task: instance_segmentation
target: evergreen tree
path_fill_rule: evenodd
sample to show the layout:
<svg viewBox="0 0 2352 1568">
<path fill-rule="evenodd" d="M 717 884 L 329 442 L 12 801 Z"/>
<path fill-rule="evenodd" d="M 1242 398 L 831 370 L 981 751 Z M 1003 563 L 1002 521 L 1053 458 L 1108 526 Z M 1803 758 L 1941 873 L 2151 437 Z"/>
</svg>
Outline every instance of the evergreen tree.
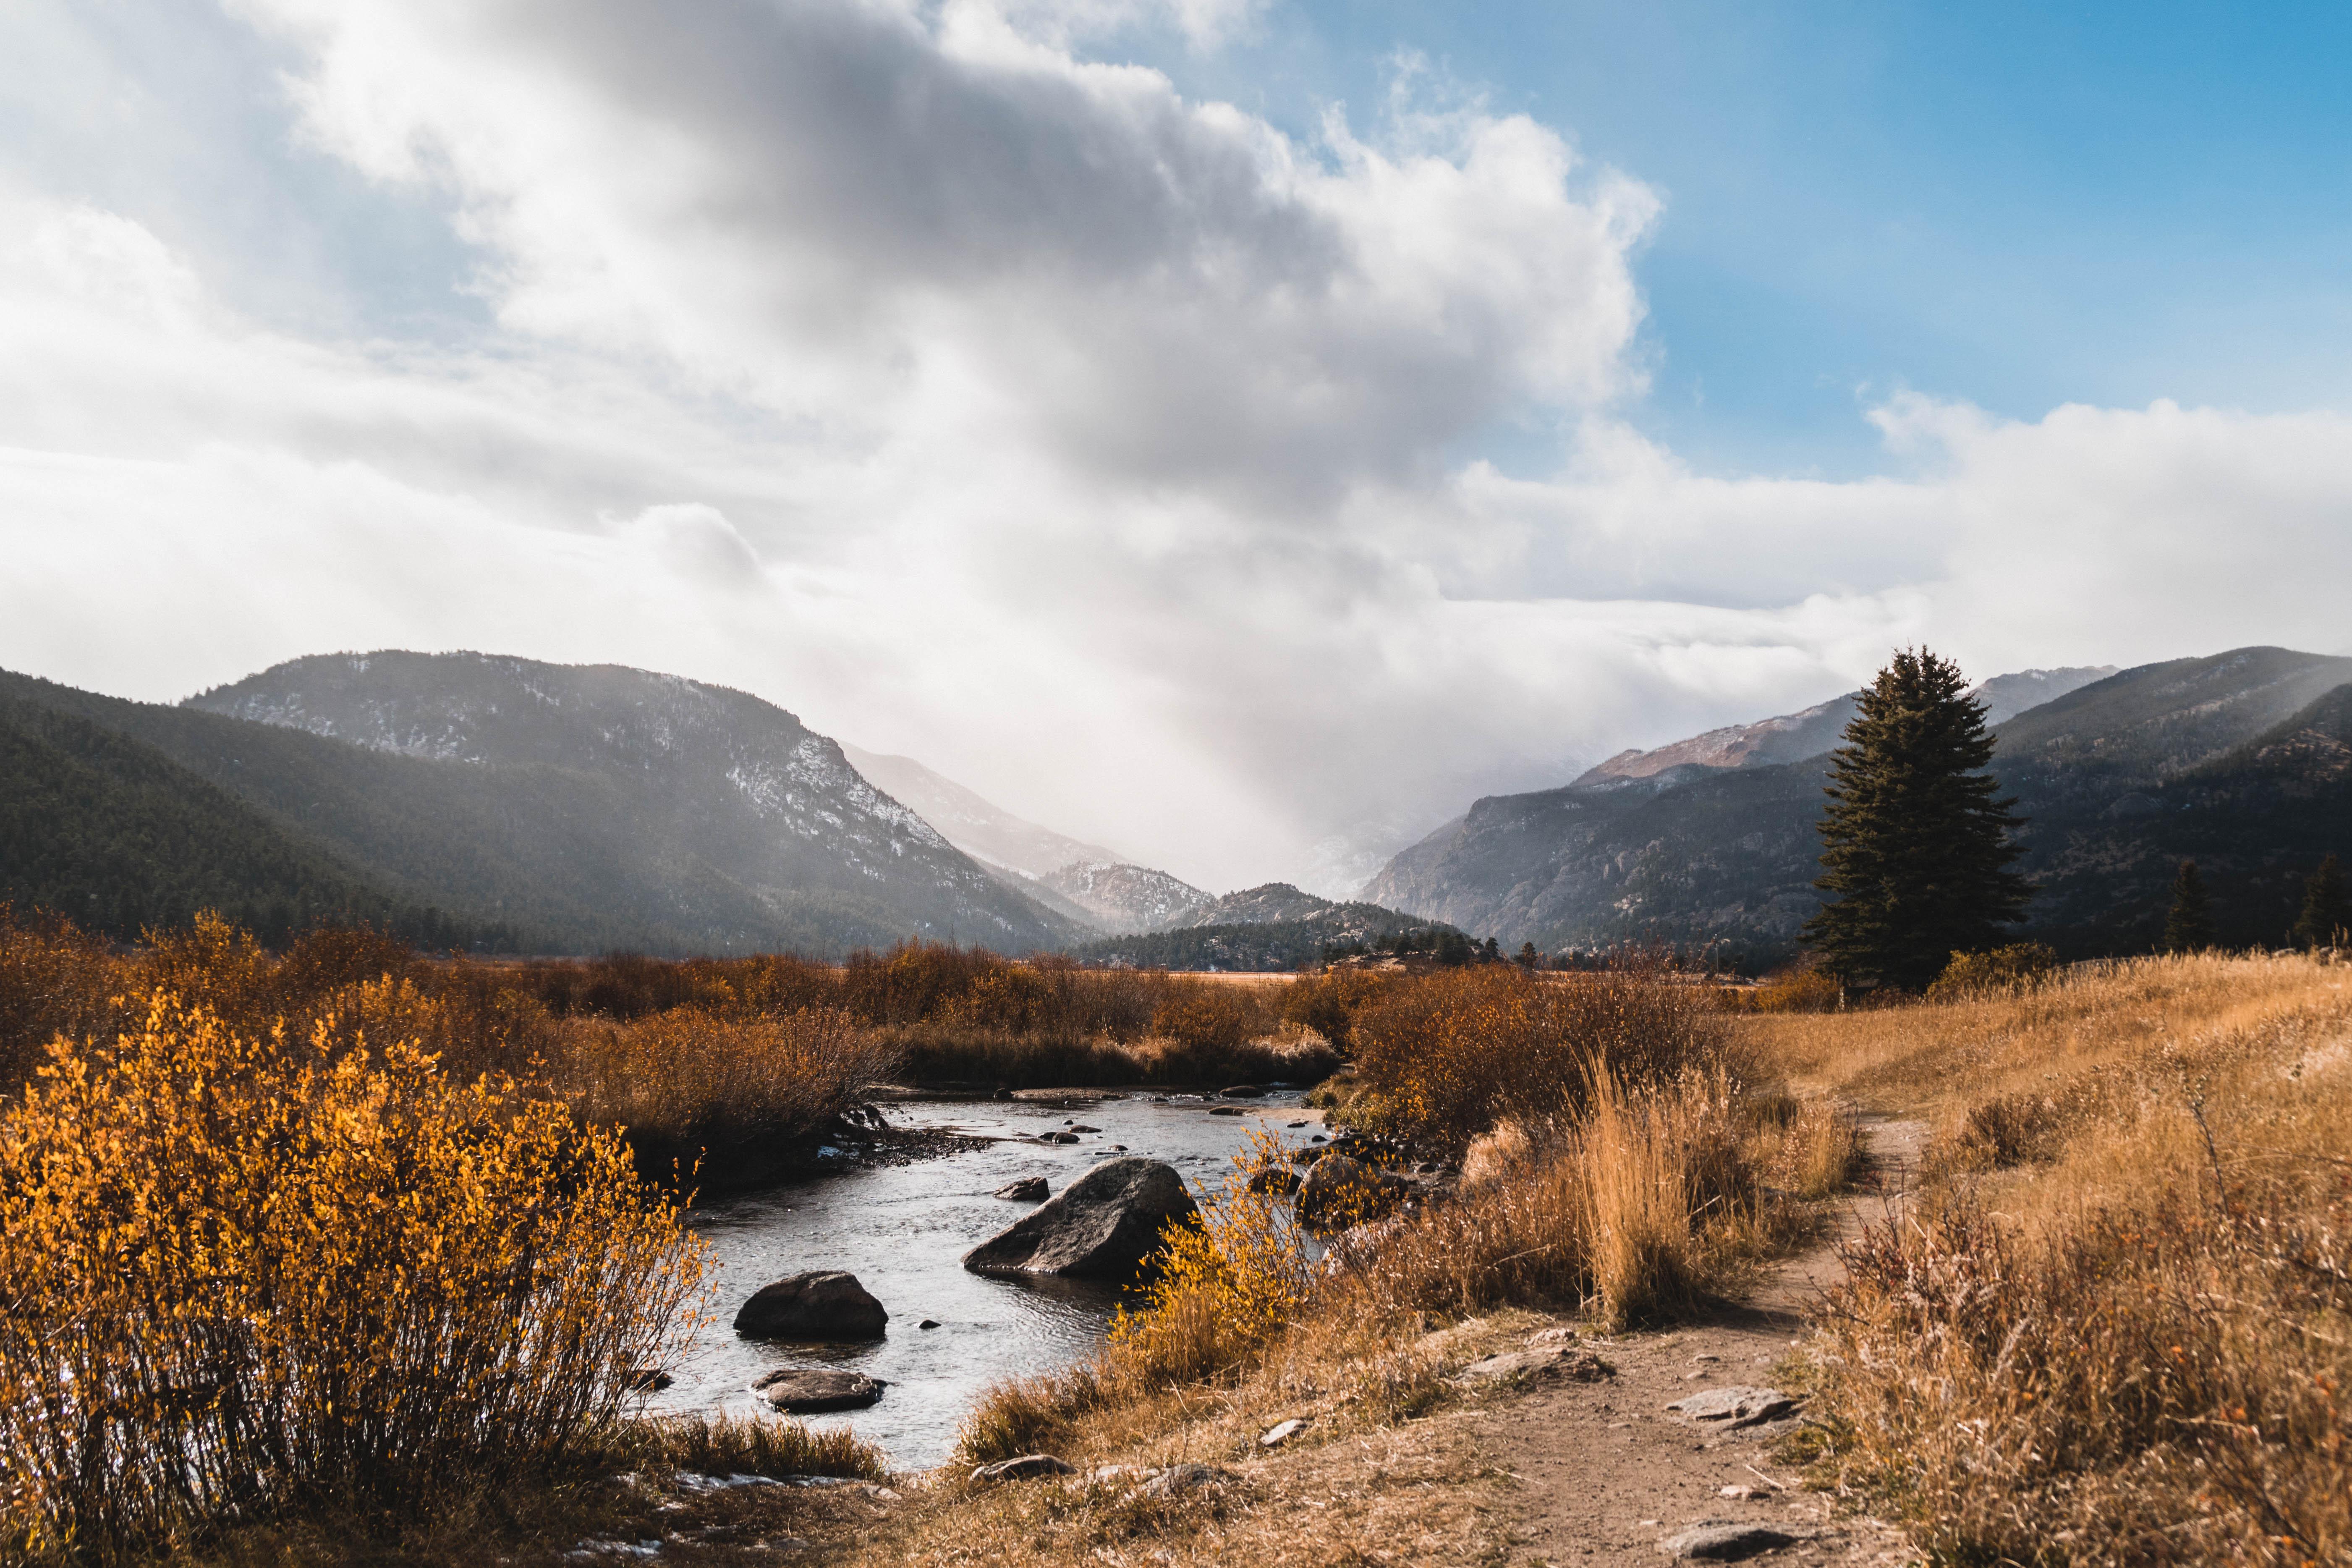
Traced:
<svg viewBox="0 0 2352 1568">
<path fill-rule="evenodd" d="M 2347 912 L 2342 871 L 2337 855 L 2332 852 L 2325 857 L 2316 870 L 2305 879 L 2304 903 L 2292 935 L 2298 944 L 2309 948 L 2336 945 L 2348 927 L 2352 927 L 2352 912 Z"/>
<path fill-rule="evenodd" d="M 1954 952 L 1987 948 L 2001 939 L 1996 927 L 2019 920 L 2032 889 L 2007 867 L 2021 851 L 2008 841 L 2020 821 L 1986 769 L 1994 752 L 1982 704 L 1968 696 L 1958 666 L 1921 648 L 1898 652 L 1861 697 L 1858 711 L 1831 763 L 1830 801 L 1820 825 L 1824 874 L 1813 886 L 1834 897 L 1804 927 L 1803 939 L 1838 979 L 1916 990 L 1935 979 Z"/>
<path fill-rule="evenodd" d="M 2181 953 L 2206 951 L 2214 945 L 2206 891 L 2194 859 L 2181 861 L 2172 887 L 2172 902 L 2163 929 L 2162 948 L 2166 952 Z"/>
<path fill-rule="evenodd" d="M 1523 942 L 1517 958 L 1517 964 L 1528 970 L 1532 971 L 1538 967 L 1539 961 L 1539 953 L 1530 940 Z"/>
</svg>

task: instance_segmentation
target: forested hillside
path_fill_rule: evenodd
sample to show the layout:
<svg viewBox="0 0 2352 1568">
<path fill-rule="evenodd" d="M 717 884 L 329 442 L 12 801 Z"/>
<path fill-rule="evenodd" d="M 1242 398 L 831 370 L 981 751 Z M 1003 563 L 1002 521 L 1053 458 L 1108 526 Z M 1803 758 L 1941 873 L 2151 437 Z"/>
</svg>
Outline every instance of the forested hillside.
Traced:
<svg viewBox="0 0 2352 1568">
<path fill-rule="evenodd" d="M 301 836 L 176 763 L 155 748 L 78 717 L 14 699 L 0 698 L 0 898 L 21 908 L 47 908 L 117 940 L 135 940 L 144 927 L 184 925 L 199 910 L 213 909 L 273 943 L 325 921 L 371 922 L 425 946 L 510 950 L 525 940 L 509 926 L 468 921 L 404 900 Z"/>
<path fill-rule="evenodd" d="M 2238 945 L 2284 941 L 2301 879 L 2327 850 L 2352 850 L 2352 784 L 2337 751 L 2352 659 L 2252 647 L 2128 669 L 2022 711 L 1997 728 L 1996 773 L 2021 802 L 2022 868 L 2037 888 L 2023 930 L 2074 955 L 2144 951 L 2154 942 L 2179 859 L 2194 856 L 2210 885 L 2217 935 Z M 1647 776 L 1603 776 L 1557 790 L 1489 798 L 1393 860 L 1363 895 L 1516 943 L 1529 939 L 1547 950 L 1648 939 L 1713 947 L 1726 960 L 1762 964 L 1791 953 L 1799 928 L 1815 908 L 1823 757 L 1775 765 L 1665 769 Z"/>
<path fill-rule="evenodd" d="M 864 783 L 831 742 L 759 699 L 640 671 L 572 668 L 468 656 L 380 655 L 298 661 L 184 707 L 127 702 L 18 676 L 0 675 L 0 694 L 141 741 L 284 830 L 321 846 L 402 900 L 528 931 L 550 952 L 635 949 L 670 953 L 793 951 L 822 956 L 918 936 L 978 942 L 1013 952 L 1063 943 L 1075 928 L 997 882 L 902 806 Z"/>
</svg>

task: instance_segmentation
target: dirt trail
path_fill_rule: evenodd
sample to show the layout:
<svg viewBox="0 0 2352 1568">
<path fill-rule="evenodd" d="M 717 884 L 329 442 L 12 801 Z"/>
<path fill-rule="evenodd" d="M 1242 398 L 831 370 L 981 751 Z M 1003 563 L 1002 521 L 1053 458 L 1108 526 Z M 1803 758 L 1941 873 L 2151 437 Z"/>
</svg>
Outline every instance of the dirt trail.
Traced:
<svg viewBox="0 0 2352 1568">
<path fill-rule="evenodd" d="M 1748 1301 L 1666 1333 L 1624 1335 L 1603 1350 L 1618 1373 L 1601 1383 L 1556 1383 L 1496 1409 L 1482 1431 L 1490 1452 L 1524 1481 L 1524 1527 L 1511 1562 L 1568 1565 L 1664 1563 L 1661 1541 L 1705 1521 L 1767 1526 L 1794 1539 L 1792 1544 L 1755 1553 L 1750 1561 L 1836 1564 L 1900 1562 L 1910 1556 L 1897 1532 L 1874 1522 L 1833 1519 L 1825 1500 L 1805 1492 L 1763 1452 L 1783 1425 L 1726 1432 L 1683 1419 L 1664 1407 L 1699 1391 L 1727 1386 L 1771 1384 L 1771 1370 L 1803 1334 L 1811 1303 L 1840 1274 L 1835 1248 L 1826 1243 L 1783 1262 Z M 1840 1205 L 1839 1236 L 1849 1236 L 1904 1201 L 1926 1132 L 1919 1121 L 1865 1121 L 1874 1177 L 1869 1187 Z M 1752 1497 L 1726 1497 L 1726 1488 L 1750 1488 Z"/>
</svg>

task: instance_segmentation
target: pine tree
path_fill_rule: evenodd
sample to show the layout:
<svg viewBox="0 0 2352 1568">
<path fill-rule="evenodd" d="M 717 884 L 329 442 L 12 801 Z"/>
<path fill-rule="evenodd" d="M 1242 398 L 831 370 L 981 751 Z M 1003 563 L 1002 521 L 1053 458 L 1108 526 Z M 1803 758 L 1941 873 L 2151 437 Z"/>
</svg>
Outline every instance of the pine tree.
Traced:
<svg viewBox="0 0 2352 1568">
<path fill-rule="evenodd" d="M 1996 927 L 2019 920 L 2032 889 L 2007 867 L 2021 851 L 2009 842 L 2020 821 L 1986 769 L 1994 752 L 1982 704 L 1968 695 L 1958 666 L 1921 648 L 1901 651 L 1860 698 L 1859 710 L 1832 758 L 1828 805 L 1820 825 L 1824 874 L 1813 886 L 1834 896 L 1804 927 L 1803 939 L 1839 980 L 1916 990 L 1934 980 L 1955 952 L 1983 949 L 2000 940 Z"/>
<path fill-rule="evenodd" d="M 2161 947 L 2165 952 L 2183 953 L 2205 951 L 2214 946 L 2207 893 L 2194 859 L 2181 861 L 2172 887 L 2172 902 L 2165 921 Z"/>
<path fill-rule="evenodd" d="M 2292 934 L 2297 944 L 2308 948 L 2336 945 L 2348 927 L 2352 927 L 2352 913 L 2347 913 L 2343 878 L 2337 854 L 2328 853 L 2312 875 L 2305 879 L 2304 903 Z"/>
</svg>

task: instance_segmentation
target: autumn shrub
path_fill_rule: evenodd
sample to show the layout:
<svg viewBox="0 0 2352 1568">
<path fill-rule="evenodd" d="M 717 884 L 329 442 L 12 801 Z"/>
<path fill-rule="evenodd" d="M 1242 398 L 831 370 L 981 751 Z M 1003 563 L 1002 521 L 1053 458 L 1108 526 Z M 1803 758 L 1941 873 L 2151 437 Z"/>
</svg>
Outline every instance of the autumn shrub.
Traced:
<svg viewBox="0 0 2352 1568">
<path fill-rule="evenodd" d="M 634 1135 L 675 1142 L 806 1131 L 860 1099 L 866 1085 L 886 1079 L 897 1065 L 897 1049 L 838 1008 L 809 1008 L 787 1015 L 732 1017 L 689 1005 L 647 1016 L 627 1025 L 572 1019 L 551 1047 L 552 1079 L 587 1121 L 628 1128 Z"/>
<path fill-rule="evenodd" d="M 1391 983 L 1387 975 L 1362 969 L 1328 969 L 1320 973 L 1301 977 L 1285 988 L 1278 1013 L 1283 1021 L 1317 1032 L 1343 1056 L 1352 1051 L 1355 1017 L 1376 999 Z"/>
<path fill-rule="evenodd" d="M 44 1058 L 48 1041 L 61 1034 L 78 1037 L 102 1029 L 114 1016 L 110 998 L 120 989 L 115 965 L 103 939 L 79 930 L 72 922 L 36 911 L 19 913 L 13 906 L 0 902 L 0 1099 L 16 1094 Z"/>
<path fill-rule="evenodd" d="M 442 1492 L 552 1463 L 621 1416 L 642 1368 L 662 1363 L 704 1264 L 674 1208 L 642 1188 L 616 1133 L 577 1125 L 563 1104 L 497 1078 L 457 1080 L 407 1041 L 350 1048 L 232 1027 L 213 1012 L 156 993 L 139 1027 L 84 1047 L 60 1040 L 0 1135 L 0 1515 L 10 1550 L 27 1558 L 175 1551 L 218 1523 L 326 1507 L 357 1520 L 406 1513 Z"/>
<path fill-rule="evenodd" d="M 1584 1105 L 1597 1067 L 1628 1086 L 1668 1081 L 1690 1066 L 1716 1059 L 1724 1047 L 1716 1010 L 1698 987 L 1675 984 L 1638 965 L 1562 977 L 1529 975 L 1513 965 L 1487 964 L 1395 979 L 1356 1016 L 1353 1028 L 1360 1090 L 1346 1113 L 1353 1124 L 1454 1151 L 1506 1118 L 1536 1122 L 1576 1113 Z"/>
<path fill-rule="evenodd" d="M 2015 990 L 2037 983 L 2057 973 L 2062 968 L 2055 951 L 2040 942 L 2020 942 L 1976 952 L 1954 952 L 1943 972 L 1927 988 L 1925 997 L 1931 1001 L 1943 1001 Z"/>
<path fill-rule="evenodd" d="M 1836 976 L 1812 964 L 1793 965 L 1769 975 L 1754 987 L 1725 992 L 1725 1002 L 1731 1010 L 1769 1014 L 1829 1012 L 1838 1010 L 1844 1003 L 1844 987 Z"/>
</svg>

